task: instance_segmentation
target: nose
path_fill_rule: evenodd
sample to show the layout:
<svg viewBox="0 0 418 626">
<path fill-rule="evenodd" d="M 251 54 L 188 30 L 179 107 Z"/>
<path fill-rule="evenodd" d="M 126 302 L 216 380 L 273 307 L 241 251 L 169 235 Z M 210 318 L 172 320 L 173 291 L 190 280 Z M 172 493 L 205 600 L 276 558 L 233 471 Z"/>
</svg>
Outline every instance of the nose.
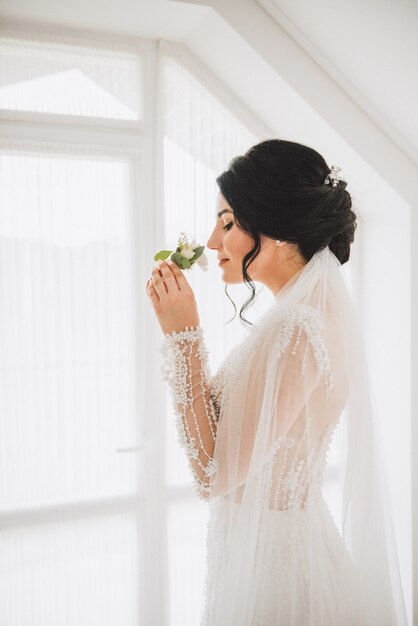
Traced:
<svg viewBox="0 0 418 626">
<path fill-rule="evenodd" d="M 209 249 L 213 249 L 216 250 L 217 248 L 216 242 L 215 239 L 213 231 L 212 233 L 207 241 L 207 244 L 206 244 Z"/>
</svg>

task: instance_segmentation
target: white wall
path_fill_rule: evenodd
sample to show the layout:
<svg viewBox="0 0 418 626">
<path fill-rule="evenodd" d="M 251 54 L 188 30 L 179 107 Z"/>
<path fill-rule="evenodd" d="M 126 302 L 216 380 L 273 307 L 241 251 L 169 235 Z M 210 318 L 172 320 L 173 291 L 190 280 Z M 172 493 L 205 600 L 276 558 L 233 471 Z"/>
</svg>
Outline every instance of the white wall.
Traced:
<svg viewBox="0 0 418 626">
<path fill-rule="evenodd" d="M 411 379 L 410 370 L 411 348 L 410 272 L 411 254 L 410 245 L 411 211 L 407 203 L 394 191 L 388 190 L 383 194 L 376 188 L 363 199 L 369 209 L 358 230 L 361 254 L 359 284 L 359 296 L 372 385 L 381 423 L 387 473 L 393 508 L 393 518 L 399 555 L 401 573 L 409 619 L 412 625 L 412 557 L 411 446 Z"/>
</svg>

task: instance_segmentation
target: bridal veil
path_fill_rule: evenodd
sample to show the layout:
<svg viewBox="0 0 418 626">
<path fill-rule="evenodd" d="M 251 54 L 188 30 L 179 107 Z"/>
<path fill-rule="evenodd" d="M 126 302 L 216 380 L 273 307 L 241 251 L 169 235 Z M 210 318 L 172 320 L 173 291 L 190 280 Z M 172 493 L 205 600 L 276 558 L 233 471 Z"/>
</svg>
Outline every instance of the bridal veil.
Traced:
<svg viewBox="0 0 418 626">
<path fill-rule="evenodd" d="M 328 246 L 318 252 L 278 293 L 272 306 L 226 357 L 212 380 L 219 419 L 213 460 L 205 491 L 210 508 L 210 525 L 208 537 L 212 551 L 212 561 L 208 575 L 212 596 L 208 599 L 213 624 L 249 626 L 254 624 L 253 617 L 261 611 L 260 602 L 273 596 L 289 626 L 332 624 L 330 616 L 339 614 L 338 623 L 363 626 L 405 626 L 407 622 L 399 569 L 390 500 L 379 430 L 379 419 L 372 395 L 360 323 L 337 258 Z M 344 484 L 341 516 L 342 538 L 323 501 L 322 486 L 327 451 L 334 432 L 340 423 L 343 445 Z M 274 551 L 275 579 L 265 576 Z"/>
</svg>

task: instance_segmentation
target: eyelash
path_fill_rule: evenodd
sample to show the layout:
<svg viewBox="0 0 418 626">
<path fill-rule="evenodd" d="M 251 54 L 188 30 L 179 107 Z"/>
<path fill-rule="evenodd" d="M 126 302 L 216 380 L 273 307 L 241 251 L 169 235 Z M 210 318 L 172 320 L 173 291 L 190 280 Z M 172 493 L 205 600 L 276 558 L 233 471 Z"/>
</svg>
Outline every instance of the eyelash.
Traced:
<svg viewBox="0 0 418 626">
<path fill-rule="evenodd" d="M 231 222 L 227 224 L 223 227 L 224 230 L 228 230 L 232 227 L 233 223 Z"/>
</svg>

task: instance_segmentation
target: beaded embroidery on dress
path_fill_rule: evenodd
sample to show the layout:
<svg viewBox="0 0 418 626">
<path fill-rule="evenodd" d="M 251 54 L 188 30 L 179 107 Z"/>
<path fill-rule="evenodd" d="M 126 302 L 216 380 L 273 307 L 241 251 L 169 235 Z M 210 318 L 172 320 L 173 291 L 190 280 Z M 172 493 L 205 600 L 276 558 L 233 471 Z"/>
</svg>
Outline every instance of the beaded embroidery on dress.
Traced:
<svg viewBox="0 0 418 626">
<path fill-rule="evenodd" d="M 402 592 L 386 550 L 391 535 L 366 536 L 363 525 L 381 511 L 376 504 L 366 519 L 363 513 L 370 501 L 378 503 L 383 491 L 368 479 L 365 461 L 373 457 L 374 450 L 357 445 L 348 449 L 349 461 L 344 504 L 346 537 L 342 538 L 323 496 L 323 481 L 329 447 L 349 401 L 357 411 L 346 426 L 349 439 L 354 434 L 371 436 L 371 419 L 357 407 L 366 376 L 352 356 L 360 354 L 354 335 L 348 295 L 335 255 L 328 248 L 316 254 L 280 291 L 274 303 L 243 339 L 231 350 L 213 376 L 208 370 L 208 354 L 201 326 L 166 335 L 160 348 L 163 356 L 162 372 L 173 397 L 179 442 L 185 450 L 197 495 L 209 503 L 206 572 L 201 626 L 246 626 L 278 624 L 288 626 L 365 626 L 406 624 Z"/>
</svg>

